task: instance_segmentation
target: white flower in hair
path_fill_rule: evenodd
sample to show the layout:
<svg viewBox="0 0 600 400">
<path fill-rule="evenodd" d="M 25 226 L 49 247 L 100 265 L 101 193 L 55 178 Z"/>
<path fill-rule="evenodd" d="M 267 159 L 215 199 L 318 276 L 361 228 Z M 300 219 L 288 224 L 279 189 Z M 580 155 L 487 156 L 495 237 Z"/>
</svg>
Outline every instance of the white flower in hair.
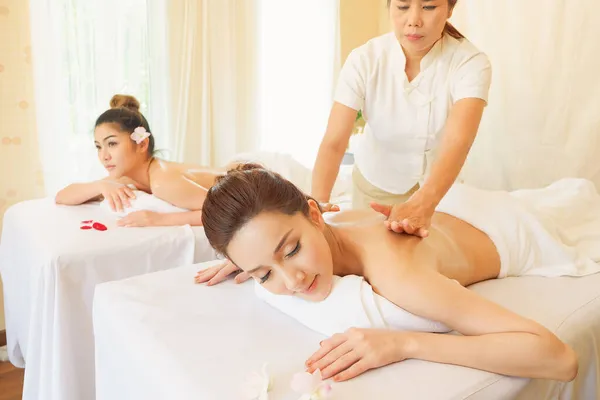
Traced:
<svg viewBox="0 0 600 400">
<path fill-rule="evenodd" d="M 146 130 L 143 126 L 142 126 L 135 128 L 135 129 L 130 136 L 132 140 L 134 140 L 137 144 L 141 144 L 140 143 L 151 135 L 151 133 L 147 131 Z"/>
</svg>

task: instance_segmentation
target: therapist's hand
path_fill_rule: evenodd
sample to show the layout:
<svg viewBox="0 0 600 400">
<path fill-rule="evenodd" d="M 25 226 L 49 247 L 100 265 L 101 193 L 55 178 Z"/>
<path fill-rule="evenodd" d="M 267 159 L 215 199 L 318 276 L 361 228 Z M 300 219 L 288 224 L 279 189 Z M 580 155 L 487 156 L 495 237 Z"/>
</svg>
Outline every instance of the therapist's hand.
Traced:
<svg viewBox="0 0 600 400">
<path fill-rule="evenodd" d="M 326 202 L 328 203 L 319 203 L 322 213 L 329 212 L 335 212 L 340 211 L 340 210 L 339 206 L 331 203 Z"/>
<path fill-rule="evenodd" d="M 429 235 L 429 229 L 435 208 L 413 198 L 403 203 L 399 203 L 392 206 L 379 204 L 374 202 L 370 204 L 372 209 L 388 217 L 384 223 L 388 229 L 397 233 L 406 233 L 424 238 Z"/>
<path fill-rule="evenodd" d="M 249 274 L 240 270 L 236 265 L 229 261 L 225 261 L 225 262 L 209 268 L 198 271 L 195 277 L 195 283 L 205 283 L 209 286 L 220 283 L 228 279 L 233 274 L 237 274 L 234 279 L 234 282 L 239 284 L 244 282 L 250 278 Z"/>
</svg>

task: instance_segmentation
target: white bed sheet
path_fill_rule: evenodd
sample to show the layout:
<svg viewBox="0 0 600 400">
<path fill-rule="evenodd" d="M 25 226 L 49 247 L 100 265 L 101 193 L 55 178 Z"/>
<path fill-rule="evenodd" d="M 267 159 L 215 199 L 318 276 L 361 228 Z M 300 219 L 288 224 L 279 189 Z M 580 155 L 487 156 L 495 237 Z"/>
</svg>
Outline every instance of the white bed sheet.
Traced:
<svg viewBox="0 0 600 400">
<path fill-rule="evenodd" d="M 55 205 L 53 199 L 45 198 L 18 203 L 7 210 L 4 216 L 2 236 L 0 244 L 0 271 L 3 279 L 8 349 L 11 363 L 20 367 L 26 366 L 23 399 L 66 400 L 94 399 L 94 349 L 91 312 L 93 293 L 96 284 L 192 263 L 215 259 L 215 254 L 208 243 L 202 227 L 121 228 L 116 226 L 117 217 L 96 203 L 72 207 Z M 108 227 L 107 231 L 80 230 L 83 220 L 99 221 Z"/>
<path fill-rule="evenodd" d="M 239 286 L 229 282 L 212 287 L 193 284 L 193 276 L 198 269 L 210 266 L 209 262 L 201 265 L 192 265 L 100 285 L 96 289 L 93 314 L 96 343 L 96 387 L 98 400 L 203 399 L 240 399 L 239 389 L 250 372 L 259 370 L 264 362 L 269 364 L 274 383 L 269 400 L 299 399 L 288 389 L 291 375 L 302 370 L 304 361 L 318 346 L 323 337 L 257 299 L 253 293 L 252 281 Z M 538 321 L 556 333 L 574 347 L 580 358 L 579 376 L 571 383 L 515 378 L 462 367 L 411 360 L 371 371 L 351 381 L 335 384 L 331 400 L 386 399 L 475 399 L 489 400 L 504 399 L 535 400 L 556 399 L 584 400 L 596 398 L 599 380 L 598 363 L 600 356 L 600 274 L 582 278 L 556 278 L 524 277 L 490 281 L 474 285 L 472 289 L 518 313 Z"/>
</svg>

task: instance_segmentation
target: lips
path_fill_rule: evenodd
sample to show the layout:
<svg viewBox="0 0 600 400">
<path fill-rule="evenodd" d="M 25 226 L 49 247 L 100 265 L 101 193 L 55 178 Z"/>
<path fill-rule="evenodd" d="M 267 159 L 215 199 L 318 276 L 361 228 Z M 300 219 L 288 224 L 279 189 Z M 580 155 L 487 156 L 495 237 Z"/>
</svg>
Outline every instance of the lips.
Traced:
<svg viewBox="0 0 600 400">
<path fill-rule="evenodd" d="M 317 277 L 319 276 L 315 276 L 313 280 L 309 286 L 306 290 L 303 291 L 306 293 L 310 293 L 314 290 L 317 285 Z"/>
<path fill-rule="evenodd" d="M 408 35 L 404 35 L 410 40 L 419 40 L 423 38 L 423 36 L 422 35 L 414 34 L 406 34 Z"/>
</svg>

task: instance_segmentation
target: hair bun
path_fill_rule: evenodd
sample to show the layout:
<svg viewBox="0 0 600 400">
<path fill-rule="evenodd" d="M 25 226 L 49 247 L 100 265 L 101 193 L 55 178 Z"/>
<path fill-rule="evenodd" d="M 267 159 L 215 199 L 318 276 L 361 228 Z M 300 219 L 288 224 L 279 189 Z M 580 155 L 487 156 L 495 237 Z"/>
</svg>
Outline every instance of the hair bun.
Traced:
<svg viewBox="0 0 600 400">
<path fill-rule="evenodd" d="M 228 170 L 228 174 L 239 172 L 255 170 L 263 170 L 267 169 L 262 165 L 257 163 L 250 162 L 247 162 L 238 164 L 233 168 Z"/>
<path fill-rule="evenodd" d="M 126 108 L 139 113 L 140 104 L 138 100 L 134 97 L 129 95 L 116 94 L 111 98 L 110 103 L 110 108 Z"/>
</svg>

